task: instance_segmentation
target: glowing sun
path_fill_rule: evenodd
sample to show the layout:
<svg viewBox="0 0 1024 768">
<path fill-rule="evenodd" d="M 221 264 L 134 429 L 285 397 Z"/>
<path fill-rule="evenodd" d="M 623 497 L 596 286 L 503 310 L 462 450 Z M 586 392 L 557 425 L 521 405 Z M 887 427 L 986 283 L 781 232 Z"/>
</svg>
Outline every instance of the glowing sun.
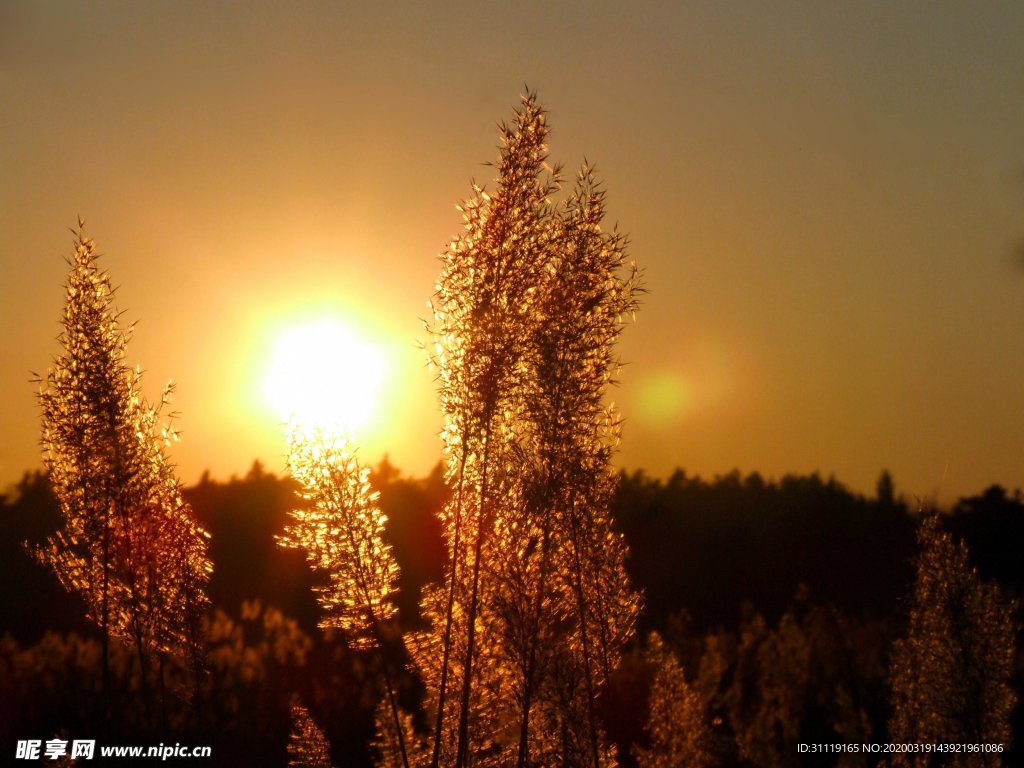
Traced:
<svg viewBox="0 0 1024 768">
<path fill-rule="evenodd" d="M 279 334 L 273 346 L 271 361 L 263 382 L 263 395 L 266 403 L 282 420 L 306 430 L 316 429 L 345 432 L 356 430 L 368 422 L 376 409 L 386 366 L 383 351 L 358 337 L 344 321 L 336 319 L 320 319 L 292 327 Z"/>
</svg>

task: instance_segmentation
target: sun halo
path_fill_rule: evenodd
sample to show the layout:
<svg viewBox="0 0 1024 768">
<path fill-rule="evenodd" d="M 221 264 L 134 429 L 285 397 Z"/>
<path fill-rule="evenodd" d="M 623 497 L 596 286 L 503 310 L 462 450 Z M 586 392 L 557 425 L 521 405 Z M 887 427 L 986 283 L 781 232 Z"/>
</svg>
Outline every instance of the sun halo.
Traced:
<svg viewBox="0 0 1024 768">
<path fill-rule="evenodd" d="M 304 322 L 283 330 L 274 341 L 270 363 L 263 381 L 263 399 L 278 417 L 292 427 L 305 431 L 315 430 L 349 434 L 366 426 L 375 414 L 387 363 L 381 349 L 359 337 L 345 320 L 331 317 Z"/>
</svg>

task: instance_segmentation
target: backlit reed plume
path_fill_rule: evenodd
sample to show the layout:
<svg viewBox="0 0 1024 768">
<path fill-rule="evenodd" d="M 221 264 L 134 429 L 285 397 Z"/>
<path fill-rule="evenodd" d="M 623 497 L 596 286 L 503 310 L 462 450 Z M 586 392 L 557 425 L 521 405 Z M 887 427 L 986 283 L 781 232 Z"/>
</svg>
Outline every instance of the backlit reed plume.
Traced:
<svg viewBox="0 0 1024 768">
<path fill-rule="evenodd" d="M 460 204 L 465 232 L 453 239 L 442 255 L 442 273 L 436 286 L 430 330 L 434 339 L 431 358 L 437 372 L 445 427 L 442 435 L 448 459 L 448 481 L 454 495 L 442 518 L 449 554 L 442 597 L 431 599 L 432 618 L 439 633 L 437 671 L 424 673 L 437 678 L 434 700 L 435 740 L 431 765 L 443 762 L 465 767 L 471 741 L 478 744 L 493 738 L 485 687 L 476 685 L 483 670 L 477 668 L 484 644 L 477 633 L 487 629 L 481 615 L 481 597 L 489 588 L 485 562 L 495 556 L 495 525 L 515 483 L 513 449 L 524 406 L 524 356 L 536 318 L 533 306 L 551 234 L 548 220 L 555 181 L 544 179 L 547 128 L 543 111 L 532 95 L 525 98 L 512 126 L 502 125 L 497 185 L 489 192 L 474 184 L 472 197 Z"/>
<path fill-rule="evenodd" d="M 644 657 L 655 673 L 649 695 L 649 711 L 646 728 L 648 743 L 646 747 L 638 746 L 633 749 L 638 768 L 677 768 L 682 765 L 691 768 L 705 768 L 712 764 L 710 733 L 706 720 L 706 708 L 700 696 L 686 680 L 683 669 L 675 655 L 665 644 L 657 633 L 651 633 Z"/>
<path fill-rule="evenodd" d="M 202 635 L 208 600 L 205 594 L 211 568 L 207 553 L 208 535 L 191 515 L 164 449 L 177 436 L 170 426 L 160 427 L 161 411 L 172 391 L 169 384 L 157 406 L 148 403 L 141 392 L 142 372 L 125 364 L 125 350 L 133 329 L 122 325 L 113 305 L 114 294 L 108 273 L 98 268 L 94 241 L 85 237 L 79 221 L 67 285 L 61 342 L 63 350 L 41 382 L 42 440 L 44 459 L 63 517 L 63 527 L 35 554 L 54 570 L 64 587 L 82 594 L 90 617 L 101 628 L 103 709 L 108 710 L 110 671 L 109 641 L 112 636 L 135 648 L 147 721 L 152 716 L 153 654 L 157 655 L 162 676 L 164 654 L 182 654 L 195 675 L 196 691 L 202 666 Z"/>
<path fill-rule="evenodd" d="M 376 649 L 380 654 L 388 704 L 394 724 L 390 731 L 394 734 L 404 767 L 408 768 L 407 751 L 404 742 L 403 718 L 398 707 L 393 676 L 384 650 L 388 624 L 395 616 L 393 596 L 397 588 L 398 566 L 383 535 L 386 518 L 377 504 L 378 494 L 372 491 L 368 480 L 369 470 L 360 466 L 346 438 L 335 430 L 298 427 L 290 427 L 288 463 L 291 474 L 301 487 L 301 495 L 309 507 L 290 512 L 293 521 L 279 539 L 280 545 L 303 550 L 312 568 L 325 576 L 328 584 L 318 589 L 318 599 L 324 611 L 321 627 L 342 630 L 352 648 Z"/>
<path fill-rule="evenodd" d="M 330 748 L 327 739 L 306 708 L 296 698 L 291 702 L 290 709 L 292 728 L 287 747 L 289 768 L 333 768 L 330 756 Z"/>
<path fill-rule="evenodd" d="M 995 584 L 985 584 L 970 563 L 967 547 L 943 530 L 937 515 L 931 515 L 922 521 L 918 534 L 919 550 L 907 635 L 895 645 L 891 677 L 893 714 L 890 723 L 890 741 L 901 743 L 960 743 L 1009 747 L 1012 735 L 1011 718 L 1017 701 L 1013 685 L 1016 634 L 1015 605 Z M 965 755 L 965 761 L 951 764 L 994 766 L 1004 765 L 1004 753 L 981 752 Z M 933 764 L 931 754 L 899 754 L 894 757 L 894 765 L 919 767 Z"/>
<path fill-rule="evenodd" d="M 505 590 L 503 596 L 526 594 L 530 602 L 512 616 L 521 616 L 523 645 L 511 645 L 513 668 L 519 670 L 518 695 L 521 705 L 517 767 L 554 762 L 598 766 L 615 760 L 598 720 L 597 703 L 633 630 L 640 602 L 624 570 L 625 544 L 612 529 L 608 509 L 614 485 L 610 461 L 619 436 L 619 421 L 607 402 L 608 389 L 619 366 L 614 347 L 623 325 L 636 311 L 637 272 L 626 260 L 624 238 L 615 231 L 602 232 L 606 196 L 587 165 L 582 168 L 575 187 L 551 222 L 555 235 L 536 304 L 538 321 L 528 355 L 527 415 L 532 435 L 522 445 L 531 456 L 521 466 L 531 468 L 518 525 L 509 527 L 509 542 L 519 546 L 518 590 Z M 571 712 L 554 730 L 533 728 L 533 717 L 551 723 Z M 574 665 L 576 674 L 568 674 L 566 664 Z"/>
<path fill-rule="evenodd" d="M 615 232 L 601 232 L 605 197 L 586 167 L 565 203 L 551 201 L 560 186 L 559 172 L 547 165 L 545 113 L 532 94 L 525 97 L 512 126 L 503 126 L 494 192 L 474 185 L 472 198 L 462 204 L 464 231 L 442 254 L 442 269 L 433 304 L 433 364 L 437 369 L 452 499 L 441 516 L 449 553 L 443 586 L 427 591 L 422 606 L 432 628 L 415 636 L 409 646 L 428 688 L 428 708 L 436 724 L 431 765 L 604 765 L 614 757 L 597 719 L 597 704 L 625 641 L 631 636 L 640 601 L 624 576 L 624 542 L 611 529 L 607 507 L 614 486 L 608 463 L 618 436 L 618 421 L 605 402 L 607 388 L 618 366 L 613 349 L 623 323 L 635 311 L 636 271 L 625 262 L 625 240 Z"/>
</svg>

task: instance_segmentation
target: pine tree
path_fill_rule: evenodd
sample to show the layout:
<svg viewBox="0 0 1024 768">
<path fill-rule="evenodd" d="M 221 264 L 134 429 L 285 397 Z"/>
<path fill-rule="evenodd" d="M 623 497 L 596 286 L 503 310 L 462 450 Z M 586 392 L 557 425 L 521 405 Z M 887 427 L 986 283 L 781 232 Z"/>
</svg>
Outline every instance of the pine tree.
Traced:
<svg viewBox="0 0 1024 768">
<path fill-rule="evenodd" d="M 907 633 L 895 646 L 891 676 L 893 713 L 890 723 L 890 740 L 896 742 L 998 744 L 1006 751 L 1011 743 L 1011 716 L 1017 701 L 1012 682 L 1014 669 L 1016 625 L 1014 615 L 1016 607 L 996 585 L 985 584 L 970 563 L 967 547 L 943 530 L 936 514 L 923 519 L 918 533 L 919 551 Z M 994 752 L 955 754 L 950 765 L 1003 765 L 1002 754 Z M 934 754 L 897 754 L 893 764 L 916 767 L 933 765 Z"/>
<path fill-rule="evenodd" d="M 64 587 L 82 594 L 90 617 L 101 628 L 104 711 L 108 710 L 110 637 L 121 639 L 135 647 L 146 713 L 151 715 L 151 656 L 170 653 L 186 655 L 195 675 L 196 691 L 202 666 L 202 626 L 208 605 L 205 592 L 211 568 L 206 552 L 208 536 L 191 513 L 164 450 L 176 434 L 171 426 L 157 427 L 172 390 L 169 384 L 157 406 L 150 405 L 141 393 L 141 369 L 128 367 L 123 357 L 133 328 L 122 326 L 113 305 L 114 294 L 108 273 L 98 268 L 94 241 L 85 237 L 80 220 L 67 284 L 61 343 L 64 349 L 41 383 L 42 437 L 44 459 L 64 520 L 64 527 L 35 553 L 40 560 L 52 568 Z"/>
</svg>

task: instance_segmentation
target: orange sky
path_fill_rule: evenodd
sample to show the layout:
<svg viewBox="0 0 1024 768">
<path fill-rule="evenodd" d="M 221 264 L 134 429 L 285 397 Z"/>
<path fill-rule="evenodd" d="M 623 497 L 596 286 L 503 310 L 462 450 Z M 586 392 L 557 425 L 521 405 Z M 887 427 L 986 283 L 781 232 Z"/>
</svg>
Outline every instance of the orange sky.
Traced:
<svg viewBox="0 0 1024 768">
<path fill-rule="evenodd" d="M 382 5 L 337 3 L 14 3 L 0 7 L 0 320 L 7 331 L 0 359 L 0 488 L 38 464 L 38 416 L 29 379 L 55 352 L 71 226 L 81 213 L 113 276 L 127 318 L 140 320 L 128 357 L 145 367 L 151 394 L 174 377 L 184 439 L 172 452 L 185 481 L 244 472 L 255 457 L 282 472 L 284 446 L 274 413 L 261 403 L 260 384 L 275 334 L 304 315 L 338 313 L 394 361 L 377 420 L 363 438 L 363 456 L 372 462 L 385 451 L 408 472 L 424 472 L 440 456 L 433 384 L 417 346 L 438 266 L 434 256 L 461 225 L 454 206 L 495 155 L 495 122 L 508 117 L 526 82 L 551 110 L 552 156 L 572 167 L 587 156 L 606 182 L 612 219 L 628 232 L 650 289 L 637 323 L 624 336 L 622 385 L 614 397 L 627 419 L 619 464 L 664 475 L 677 465 L 707 476 L 737 468 L 772 476 L 817 470 L 866 491 L 886 466 L 903 493 L 954 498 L 993 483 L 1024 486 L 1024 273 L 1015 257 L 1024 241 L 1024 5 L 1007 2 L 938 7 L 935 3 L 471 3 Z"/>
</svg>

